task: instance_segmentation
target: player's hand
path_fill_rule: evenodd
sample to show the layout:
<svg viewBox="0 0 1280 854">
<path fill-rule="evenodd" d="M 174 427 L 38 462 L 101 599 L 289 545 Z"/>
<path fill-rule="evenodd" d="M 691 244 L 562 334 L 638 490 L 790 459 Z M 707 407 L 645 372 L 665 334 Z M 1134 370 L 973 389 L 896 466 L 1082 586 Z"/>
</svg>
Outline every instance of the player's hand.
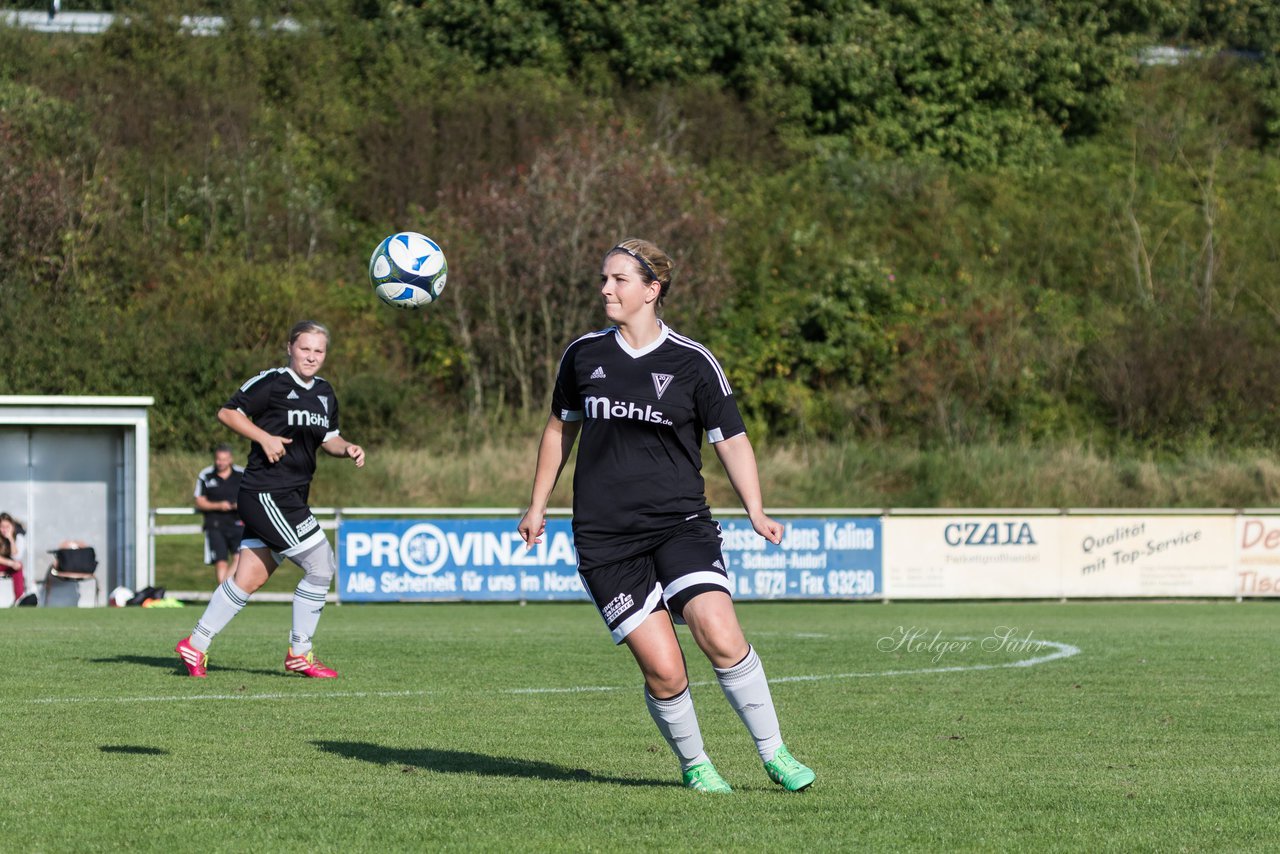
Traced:
<svg viewBox="0 0 1280 854">
<path fill-rule="evenodd" d="M 222 509 L 229 512 L 235 509 L 235 505 L 229 501 L 224 501 L 221 503 L 225 506 Z"/>
<path fill-rule="evenodd" d="M 292 443 L 292 439 L 276 436 L 267 436 L 261 445 L 269 463 L 274 464 L 284 457 L 286 452 L 285 445 Z"/>
<path fill-rule="evenodd" d="M 344 454 L 354 460 L 357 467 L 363 467 L 365 460 L 365 453 L 362 447 L 357 445 L 352 444 L 347 446 Z"/>
<path fill-rule="evenodd" d="M 523 516 L 517 528 L 525 544 L 527 549 L 532 549 L 534 545 L 541 543 L 545 528 L 545 514 L 530 509 Z"/>
<path fill-rule="evenodd" d="M 761 536 L 775 545 L 779 544 L 785 530 L 785 525 L 772 519 L 763 513 L 759 513 L 751 518 L 753 529 Z"/>
</svg>

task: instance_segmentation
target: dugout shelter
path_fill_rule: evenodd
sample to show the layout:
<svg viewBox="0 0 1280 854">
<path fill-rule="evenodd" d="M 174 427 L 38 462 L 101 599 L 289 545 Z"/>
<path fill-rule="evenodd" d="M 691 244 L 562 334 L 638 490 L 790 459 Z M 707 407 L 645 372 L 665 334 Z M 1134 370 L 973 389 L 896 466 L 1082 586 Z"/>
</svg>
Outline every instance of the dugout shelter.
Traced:
<svg viewBox="0 0 1280 854">
<path fill-rule="evenodd" d="M 120 584 L 135 590 L 150 583 L 150 542 L 148 534 L 149 478 L 148 409 L 154 402 L 153 397 L 75 396 L 0 396 L 0 511 L 7 511 L 26 526 L 25 573 L 29 587 L 42 586 L 58 545 L 68 540 L 83 541 L 97 552 L 96 584 L 77 584 L 76 600 L 81 607 L 106 604 L 107 592 Z"/>
</svg>

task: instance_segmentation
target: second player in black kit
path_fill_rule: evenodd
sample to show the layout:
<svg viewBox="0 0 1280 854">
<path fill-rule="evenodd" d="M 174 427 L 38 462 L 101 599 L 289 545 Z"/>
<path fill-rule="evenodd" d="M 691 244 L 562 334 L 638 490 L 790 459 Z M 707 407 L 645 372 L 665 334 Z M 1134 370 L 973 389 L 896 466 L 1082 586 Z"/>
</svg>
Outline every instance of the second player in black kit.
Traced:
<svg viewBox="0 0 1280 854">
<path fill-rule="evenodd" d="M 364 450 L 340 436 L 338 402 L 332 386 L 317 374 L 327 355 L 330 335 L 324 325 L 305 320 L 291 329 L 287 349 L 289 365 L 265 371 L 243 384 L 218 413 L 219 421 L 253 442 L 237 499 L 237 509 L 245 527 L 237 572 L 218 587 L 191 635 L 178 643 L 177 650 L 192 677 L 206 676 L 207 652 L 214 636 L 222 630 L 273 573 L 284 556 L 303 569 L 303 577 L 294 592 L 292 629 L 284 668 L 309 677 L 332 678 L 338 674 L 313 656 L 312 639 L 337 567 L 333 549 L 308 505 L 309 488 L 316 468 L 317 451 L 353 460 L 358 467 L 364 466 Z"/>
<path fill-rule="evenodd" d="M 672 620 L 688 624 L 694 640 L 711 662 L 725 695 L 751 733 L 769 778 L 793 792 L 809 787 L 816 776 L 786 749 L 763 668 L 755 649 L 746 641 L 734 611 L 718 526 L 709 512 L 701 470 L 702 437 L 713 445 L 757 533 L 778 544 L 784 527 L 764 514 L 755 458 L 725 373 L 708 348 L 666 326 L 656 314 L 671 285 L 672 259 L 650 242 L 629 238 L 611 249 L 603 260 L 600 291 L 606 316 L 616 325 L 570 343 L 560 363 L 549 418 L 540 443 L 530 505 L 517 528 L 529 548 L 544 534 L 547 503 L 577 437 L 581 435 L 573 486 L 573 529 L 580 577 L 616 643 L 627 645 L 644 675 L 648 711 L 680 763 L 684 786 L 707 793 L 732 791 L 707 757 L 689 689 L 688 674 Z"/>
</svg>

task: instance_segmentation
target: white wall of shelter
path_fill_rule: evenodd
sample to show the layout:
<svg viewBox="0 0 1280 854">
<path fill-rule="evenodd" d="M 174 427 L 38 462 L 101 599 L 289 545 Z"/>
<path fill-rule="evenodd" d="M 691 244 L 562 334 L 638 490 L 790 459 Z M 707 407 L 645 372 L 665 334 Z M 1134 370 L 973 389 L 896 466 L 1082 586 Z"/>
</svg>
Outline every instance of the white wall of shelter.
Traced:
<svg viewBox="0 0 1280 854">
<path fill-rule="evenodd" d="M 59 543 L 76 539 L 94 548 L 98 562 L 95 585 L 80 584 L 79 605 L 105 604 L 108 592 L 119 584 L 135 589 L 150 584 L 148 409 L 155 401 L 150 397 L 79 396 L 0 396 L 0 507 L 26 526 L 26 583 L 43 595 L 45 577 Z"/>
</svg>

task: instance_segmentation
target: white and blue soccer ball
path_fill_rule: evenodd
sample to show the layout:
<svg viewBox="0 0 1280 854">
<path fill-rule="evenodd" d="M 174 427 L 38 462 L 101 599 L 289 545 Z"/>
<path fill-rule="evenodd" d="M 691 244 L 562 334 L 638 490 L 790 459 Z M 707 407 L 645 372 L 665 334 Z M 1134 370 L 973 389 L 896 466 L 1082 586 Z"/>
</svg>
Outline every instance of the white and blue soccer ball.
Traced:
<svg viewBox="0 0 1280 854">
<path fill-rule="evenodd" d="M 447 283 L 447 265 L 444 253 L 436 242 L 419 233 L 405 231 L 384 238 L 374 250 L 369 263 L 370 280 L 378 297 L 386 304 L 399 308 L 413 310 L 428 305 L 438 299 Z"/>
</svg>

